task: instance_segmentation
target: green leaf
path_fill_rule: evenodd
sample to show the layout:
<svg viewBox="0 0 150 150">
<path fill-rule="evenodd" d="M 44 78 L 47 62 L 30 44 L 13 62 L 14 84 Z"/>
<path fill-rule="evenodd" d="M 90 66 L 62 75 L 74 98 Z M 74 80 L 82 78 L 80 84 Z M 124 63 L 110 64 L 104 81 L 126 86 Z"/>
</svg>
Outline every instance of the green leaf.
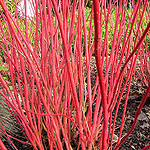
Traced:
<svg viewBox="0 0 150 150">
<path fill-rule="evenodd" d="M 10 90 L 13 90 L 13 87 L 11 86 L 9 86 Z"/>
<path fill-rule="evenodd" d="M 0 66 L 0 70 L 7 70 L 9 69 L 3 66 Z"/>
<path fill-rule="evenodd" d="M 7 77 L 3 77 L 3 79 L 7 80 Z"/>
</svg>

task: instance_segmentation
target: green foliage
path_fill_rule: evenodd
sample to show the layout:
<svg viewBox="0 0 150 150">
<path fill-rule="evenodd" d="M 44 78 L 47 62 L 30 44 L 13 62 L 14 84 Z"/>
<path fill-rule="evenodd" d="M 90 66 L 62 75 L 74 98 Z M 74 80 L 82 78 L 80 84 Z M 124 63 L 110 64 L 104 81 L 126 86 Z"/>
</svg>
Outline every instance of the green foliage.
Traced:
<svg viewBox="0 0 150 150">
<path fill-rule="evenodd" d="M 5 0 L 5 3 L 10 13 L 13 15 L 15 14 L 15 5 L 14 1 L 10 0 Z M 2 11 L 3 13 L 4 11 L 2 9 L 1 5 L 0 8 Z M 18 0 L 16 0 L 17 5 L 18 4 Z"/>
<path fill-rule="evenodd" d="M 115 23 L 116 17 L 115 7 L 113 7 L 111 12 L 110 15 L 108 22 L 108 43 L 109 53 L 111 50 L 112 43 L 113 33 L 114 35 L 113 31 L 115 27 Z M 142 34 L 143 30 L 144 28 L 145 29 L 147 25 L 150 20 L 148 16 L 148 12 L 147 11 L 144 15 L 142 22 L 143 22 L 143 29 L 142 29 L 141 28 L 141 32 Z M 105 22 L 102 26 L 102 37 L 103 41 L 104 41 L 106 29 L 106 25 Z M 127 13 L 126 15 L 125 26 L 126 29 L 128 27 L 127 26 L 129 22 L 129 18 L 131 15 L 131 13 L 128 9 L 129 14 L 129 17 Z M 86 18 L 87 18 L 90 13 L 91 9 L 88 7 L 87 6 L 85 10 Z M 142 7 L 139 13 L 138 11 L 138 21 L 137 19 L 138 23 L 140 20 L 143 8 Z M 88 31 L 90 27 L 90 16 L 86 23 L 87 29 Z M 150 43 L 149 40 L 149 36 L 147 33 L 146 38 L 147 43 L 148 41 L 148 45 L 150 48 L 149 43 Z M 134 42 L 134 40 L 136 35 L 133 31 L 132 33 L 132 36 Z M 94 32 L 92 32 L 92 36 L 91 40 L 95 39 L 94 38 Z M 84 38 L 84 33 L 82 33 L 82 43 Z M 121 39 L 121 43 L 123 46 L 124 39 Z M 94 18 L 92 21 L 92 27 L 94 24 Z M 103 10 L 102 18 L 104 18 L 104 12 Z M 136 30 L 136 23 L 134 26 L 134 30 Z M 131 23 L 129 29 L 128 32 L 129 31 L 130 31 L 131 27 Z M 108 13 L 108 8 L 107 11 L 106 13 Z M 128 37 L 129 33 L 129 32 L 127 34 Z M 125 31 L 127 30 L 125 29 L 123 30 Z M 125 36 L 125 32 L 123 33 Z M 129 7 L 127 7 L 128 8 L 129 10 Z M 121 22 L 121 17 L 120 20 Z M 113 20 L 113 24 L 112 22 Z M 129 6 L 129 3 L 128 4 Z M 83 52 L 84 54 L 84 51 Z"/>
<path fill-rule="evenodd" d="M 3 66 L 0 66 L 0 71 L 5 70 L 7 71 L 9 69 Z"/>
</svg>

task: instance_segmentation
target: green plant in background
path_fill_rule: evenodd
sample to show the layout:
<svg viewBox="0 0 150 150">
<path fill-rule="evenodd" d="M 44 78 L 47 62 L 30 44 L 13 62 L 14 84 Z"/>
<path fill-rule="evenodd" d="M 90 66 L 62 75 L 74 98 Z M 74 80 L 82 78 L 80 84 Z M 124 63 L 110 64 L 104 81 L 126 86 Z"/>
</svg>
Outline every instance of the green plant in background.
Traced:
<svg viewBox="0 0 150 150">
<path fill-rule="evenodd" d="M 9 71 L 7 70 L 9 69 L 4 66 L 0 66 L 0 71 L 5 70 Z"/>
<path fill-rule="evenodd" d="M 8 9 L 10 12 L 11 14 L 12 12 L 12 16 L 14 14 L 15 10 L 15 6 L 13 1 L 11 0 L 5 0 L 6 5 Z M 1 6 L 0 7 L 1 11 L 4 13 L 4 12 Z"/>
</svg>

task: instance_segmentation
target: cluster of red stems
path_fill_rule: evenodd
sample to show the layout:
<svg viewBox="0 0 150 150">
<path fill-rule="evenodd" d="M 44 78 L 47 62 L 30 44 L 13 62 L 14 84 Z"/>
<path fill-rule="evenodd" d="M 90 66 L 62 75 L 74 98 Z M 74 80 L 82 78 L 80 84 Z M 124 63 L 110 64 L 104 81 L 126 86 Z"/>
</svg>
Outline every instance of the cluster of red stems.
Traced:
<svg viewBox="0 0 150 150">
<path fill-rule="evenodd" d="M 50 150 L 55 149 L 61 150 L 65 149 L 69 150 L 74 149 L 90 150 L 95 148 L 102 150 L 113 149 L 117 150 L 128 137 L 134 129 L 141 110 L 146 101 L 150 91 L 149 81 L 150 69 L 150 55 L 149 44 L 146 39 L 150 39 L 149 28 L 150 30 L 150 9 L 148 0 L 127 1 L 127 0 L 112 1 L 100 0 L 93 0 L 93 5 L 90 11 L 85 14 L 86 2 L 83 0 L 34 0 L 30 1 L 24 0 L 24 8 L 19 7 L 16 0 L 11 3 L 15 6 L 13 14 L 8 10 L 5 0 L 0 0 L 0 48 L 3 52 L 3 56 L 6 61 L 0 64 L 8 68 L 9 83 L 0 73 L 0 103 L 17 121 L 27 141 L 22 141 L 10 135 L 5 129 L 0 121 L 0 130 L 8 139 L 14 148 L 18 148 L 13 144 L 12 139 L 17 140 L 22 143 L 32 145 L 35 150 L 45 150 L 45 145 L 42 140 L 43 136 L 42 134 L 45 130 L 47 142 L 47 146 Z M 125 117 L 132 79 L 135 74 L 135 71 L 145 86 L 146 90 L 139 106 L 136 112 L 132 126 L 124 137 L 123 130 Z M 119 108 L 125 89 L 127 90 L 125 96 L 122 116 L 117 141 L 113 146 L 113 137 L 115 129 L 116 118 L 119 113 Z M 90 62 L 94 55 L 96 65 L 95 80 L 94 85 L 91 84 L 91 73 L 94 69 Z M 5 150 L 7 149 L 0 138 L 0 149 Z M 27 16 L 29 4 L 33 14 L 31 17 Z M 139 60 L 141 64 L 137 70 L 136 61 Z M 77 144 L 75 148 L 71 144 L 73 139 Z M 150 147 L 149 142 L 144 149 Z M 12 89 L 10 88 L 11 83 Z"/>
</svg>

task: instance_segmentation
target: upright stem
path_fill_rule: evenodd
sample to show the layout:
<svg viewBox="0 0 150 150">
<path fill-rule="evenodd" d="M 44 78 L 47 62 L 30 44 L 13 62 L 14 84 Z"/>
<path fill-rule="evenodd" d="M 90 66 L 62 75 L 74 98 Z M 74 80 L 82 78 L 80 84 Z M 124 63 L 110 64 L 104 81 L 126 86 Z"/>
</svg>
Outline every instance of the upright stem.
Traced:
<svg viewBox="0 0 150 150">
<path fill-rule="evenodd" d="M 1 139 L 0 140 L 0 148 L 3 150 L 7 150 L 7 149 L 3 143 Z"/>
<path fill-rule="evenodd" d="M 100 86 L 101 90 L 102 99 L 103 109 L 103 116 L 104 122 L 103 131 L 102 148 L 103 150 L 107 150 L 108 146 L 107 139 L 108 121 L 108 107 L 106 94 L 106 90 L 105 86 L 103 70 L 102 71 L 101 54 L 101 45 L 102 41 L 101 34 L 102 31 L 100 30 L 101 22 L 100 17 L 100 13 L 99 6 L 100 8 L 99 1 L 100 0 L 93 0 L 94 10 L 94 18 L 95 34 L 95 41 L 94 39 L 95 45 L 95 56 L 97 68 L 99 79 Z"/>
</svg>

